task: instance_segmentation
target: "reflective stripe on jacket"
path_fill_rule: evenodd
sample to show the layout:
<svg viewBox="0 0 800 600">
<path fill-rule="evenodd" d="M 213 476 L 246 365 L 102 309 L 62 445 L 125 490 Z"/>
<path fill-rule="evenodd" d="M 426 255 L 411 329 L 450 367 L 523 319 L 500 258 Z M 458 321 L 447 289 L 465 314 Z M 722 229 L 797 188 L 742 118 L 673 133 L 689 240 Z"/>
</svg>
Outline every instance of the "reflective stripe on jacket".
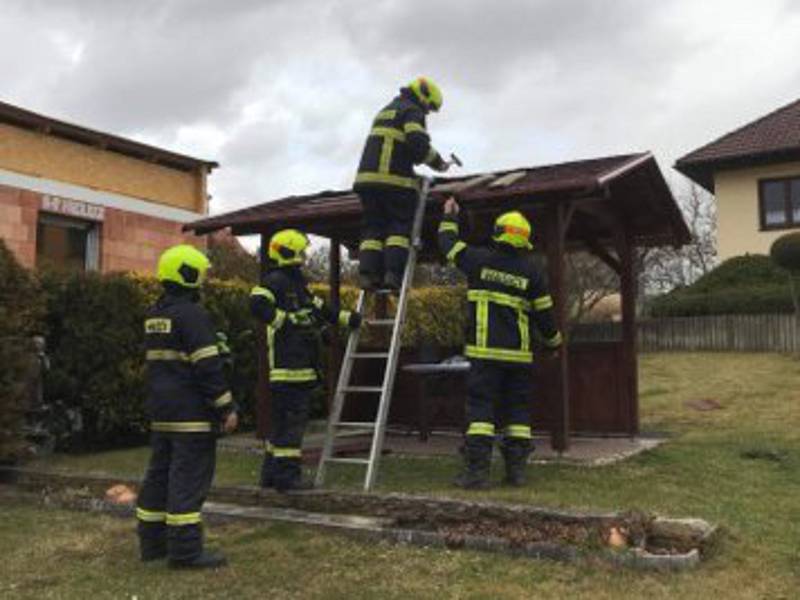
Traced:
<svg viewBox="0 0 800 600">
<path fill-rule="evenodd" d="M 404 89 L 401 93 L 378 113 L 374 120 L 365 144 L 354 186 L 355 191 L 370 189 L 391 189 L 405 192 L 416 197 L 417 185 L 413 165 L 424 163 L 437 168 L 443 161 L 438 152 L 432 147 L 427 130 L 424 111 L 414 99 L 412 94 Z"/>
<path fill-rule="evenodd" d="M 331 309 L 322 299 L 313 295 L 299 267 L 293 266 L 272 269 L 266 275 L 261 285 L 253 288 L 250 301 L 252 314 L 266 325 L 270 382 L 299 383 L 317 381 L 317 370 L 320 366 L 319 353 L 319 329 L 325 324 L 347 324 L 351 312 Z"/>
<path fill-rule="evenodd" d="M 193 292 L 167 291 L 148 312 L 144 323 L 148 388 L 147 411 L 151 419 L 151 429 L 155 431 L 177 433 L 200 433 L 216 431 L 220 420 L 236 407 L 223 371 L 223 365 L 216 342 L 216 335 L 208 314 L 196 301 Z"/>
<path fill-rule="evenodd" d="M 542 278 L 532 261 L 529 252 L 516 250 L 502 244 L 487 246 L 471 246 L 460 240 L 458 223 L 454 219 L 446 217 L 439 226 L 439 246 L 448 261 L 456 266 L 467 275 L 468 285 L 467 297 L 469 309 L 468 327 L 465 354 L 472 358 L 529 364 L 533 359 L 530 328 L 535 325 L 541 333 L 546 345 L 556 348 L 561 344 L 561 335 L 555 325 L 552 310 L 553 303 Z"/>
</svg>

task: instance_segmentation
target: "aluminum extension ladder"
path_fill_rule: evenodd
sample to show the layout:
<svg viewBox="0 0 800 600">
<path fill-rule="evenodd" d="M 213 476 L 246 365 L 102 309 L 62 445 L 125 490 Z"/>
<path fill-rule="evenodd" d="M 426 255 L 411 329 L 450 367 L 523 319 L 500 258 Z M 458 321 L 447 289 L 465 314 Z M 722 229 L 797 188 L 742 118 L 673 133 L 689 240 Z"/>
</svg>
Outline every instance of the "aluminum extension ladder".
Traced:
<svg viewBox="0 0 800 600">
<path fill-rule="evenodd" d="M 424 177 L 414 217 L 408 258 L 394 316 L 386 319 L 364 318 L 362 327 L 352 331 L 349 336 L 339 375 L 323 448 L 315 478 L 315 487 L 323 487 L 327 464 L 351 464 L 367 466 L 363 489 L 368 492 L 374 486 L 383 447 L 386 425 L 401 346 L 401 333 L 405 320 L 408 297 L 411 289 L 418 253 L 422 246 L 421 235 L 426 203 L 432 179 Z M 352 422 L 340 421 L 347 394 L 380 394 L 375 422 Z M 345 430 L 351 432 L 372 432 L 372 440 L 368 458 L 338 457 L 333 456 L 335 441 L 347 436 L 339 435 Z M 351 386 L 351 377 L 354 362 L 359 359 L 386 360 L 382 386 Z M 391 327 L 391 341 L 387 352 L 359 352 L 359 338 L 364 325 L 371 326 Z M 364 316 L 368 297 L 377 293 L 361 290 L 358 297 L 356 310 Z"/>
</svg>

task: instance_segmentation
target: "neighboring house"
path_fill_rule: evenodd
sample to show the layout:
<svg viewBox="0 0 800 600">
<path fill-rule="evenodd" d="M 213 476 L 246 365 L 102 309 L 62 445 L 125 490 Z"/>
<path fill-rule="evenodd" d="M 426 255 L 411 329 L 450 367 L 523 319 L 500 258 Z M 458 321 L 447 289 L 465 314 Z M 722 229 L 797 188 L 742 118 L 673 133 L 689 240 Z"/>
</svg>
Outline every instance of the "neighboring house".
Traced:
<svg viewBox="0 0 800 600">
<path fill-rule="evenodd" d="M 718 223 L 717 249 L 720 260 L 748 253 L 767 254 L 773 241 L 788 230 L 800 228 L 800 99 L 729 133 L 677 160 L 675 168 L 716 196 Z"/>
<path fill-rule="evenodd" d="M 74 270 L 101 270 L 105 272 L 122 270 L 151 271 L 160 252 L 168 246 L 187 240 L 200 246 L 205 241 L 182 233 L 182 225 L 208 214 L 207 175 L 217 164 L 168 151 L 124 138 L 67 123 L 0 102 L 0 236 L 25 267 L 50 266 Z"/>
</svg>

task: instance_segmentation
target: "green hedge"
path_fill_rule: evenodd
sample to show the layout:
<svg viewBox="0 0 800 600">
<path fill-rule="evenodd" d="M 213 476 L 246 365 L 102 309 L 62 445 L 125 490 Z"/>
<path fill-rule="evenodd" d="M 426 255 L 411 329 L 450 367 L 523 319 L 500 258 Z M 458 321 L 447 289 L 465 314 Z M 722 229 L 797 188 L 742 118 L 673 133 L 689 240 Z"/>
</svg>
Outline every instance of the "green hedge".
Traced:
<svg viewBox="0 0 800 600">
<path fill-rule="evenodd" d="M 32 383 L 35 376 L 37 361 L 30 336 L 42 331 L 43 305 L 37 280 L 19 264 L 0 238 L 0 462 L 13 461 L 23 455 L 26 445 L 22 435 L 26 409 L 31 405 L 31 394 L 36 393 Z"/>
<path fill-rule="evenodd" d="M 788 313 L 794 311 L 787 272 L 774 264 L 766 255 L 746 255 L 729 259 L 688 287 L 678 289 L 650 301 L 647 313 L 656 317 L 691 316 L 729 314 Z"/>
<path fill-rule="evenodd" d="M 444 347 L 453 347 L 463 344 L 466 324 L 466 292 L 464 286 L 432 287 L 413 288 L 409 298 L 408 313 L 405 326 L 402 334 L 403 344 L 407 346 L 418 346 L 424 343 L 434 343 Z M 353 308 L 357 302 L 358 289 L 348 286 L 343 286 L 341 292 L 342 307 Z M 329 287 L 323 284 L 314 284 L 310 287 L 314 292 L 324 298 L 329 299 Z M 395 299 L 391 297 L 388 309 L 392 314 L 395 307 Z M 365 342 L 369 343 L 371 335 L 376 336 L 374 331 L 365 333 Z M 370 304 L 368 311 L 374 310 Z"/>
<path fill-rule="evenodd" d="M 80 409 L 84 423 L 84 440 L 87 445 L 119 445 L 140 440 L 147 430 L 144 408 L 145 394 L 145 375 L 143 322 L 146 311 L 159 294 L 160 286 L 154 279 L 122 274 L 101 275 L 97 274 L 65 275 L 47 274 L 42 279 L 47 305 L 47 333 L 51 367 L 46 386 L 47 399 L 57 399 Z M 255 349 L 248 309 L 249 288 L 239 283 L 212 281 L 205 286 L 203 300 L 217 328 L 227 333 L 235 359 L 234 392 L 243 410 L 243 426 L 252 425 L 256 371 Z"/>
<path fill-rule="evenodd" d="M 69 275 L 47 274 L 41 278 L 47 305 L 46 327 L 52 367 L 47 379 L 46 394 L 49 400 L 57 399 L 80 409 L 84 422 L 84 438 L 87 446 L 123 445 L 141 440 L 148 428 L 144 412 L 145 388 L 144 342 L 142 328 L 145 312 L 159 294 L 160 285 L 153 278 L 122 274 L 93 274 Z M 235 362 L 233 392 L 242 409 L 243 427 L 253 427 L 255 417 L 257 366 L 255 323 L 249 312 L 249 285 L 241 281 L 224 281 L 212 280 L 203 289 L 203 303 L 209 311 L 216 327 L 228 335 Z M 404 344 L 412 346 L 429 340 L 446 347 L 462 344 L 464 325 L 464 288 L 423 288 L 414 290 L 410 299 L 407 325 L 404 331 Z M 357 290 L 345 286 L 342 291 L 342 304 L 350 309 L 356 304 Z M 313 290 L 324 298 L 328 296 L 327 286 L 315 285 Z"/>
</svg>

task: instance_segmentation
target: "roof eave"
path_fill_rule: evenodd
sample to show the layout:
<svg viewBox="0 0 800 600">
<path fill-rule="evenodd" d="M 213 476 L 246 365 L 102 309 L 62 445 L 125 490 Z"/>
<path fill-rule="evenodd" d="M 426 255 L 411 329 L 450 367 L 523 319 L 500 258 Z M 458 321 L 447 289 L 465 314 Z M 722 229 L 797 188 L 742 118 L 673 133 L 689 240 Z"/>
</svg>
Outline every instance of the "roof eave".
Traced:
<svg viewBox="0 0 800 600">
<path fill-rule="evenodd" d="M 81 143 L 89 143 L 108 150 L 142 160 L 154 160 L 157 164 L 161 162 L 167 166 L 176 166 L 185 170 L 192 170 L 202 167 L 210 171 L 219 167 L 219 163 L 201 159 L 178 153 L 110 133 L 103 132 L 50 117 L 0 101 L 0 120 L 18 126 L 22 126 Z"/>
<path fill-rule="evenodd" d="M 718 158 L 696 159 L 691 158 L 693 153 L 679 159 L 674 163 L 674 168 L 708 191 L 713 194 L 715 190 L 714 181 L 714 175 L 717 171 L 751 167 L 800 160 L 800 147 L 794 147 L 732 155 Z"/>
</svg>

